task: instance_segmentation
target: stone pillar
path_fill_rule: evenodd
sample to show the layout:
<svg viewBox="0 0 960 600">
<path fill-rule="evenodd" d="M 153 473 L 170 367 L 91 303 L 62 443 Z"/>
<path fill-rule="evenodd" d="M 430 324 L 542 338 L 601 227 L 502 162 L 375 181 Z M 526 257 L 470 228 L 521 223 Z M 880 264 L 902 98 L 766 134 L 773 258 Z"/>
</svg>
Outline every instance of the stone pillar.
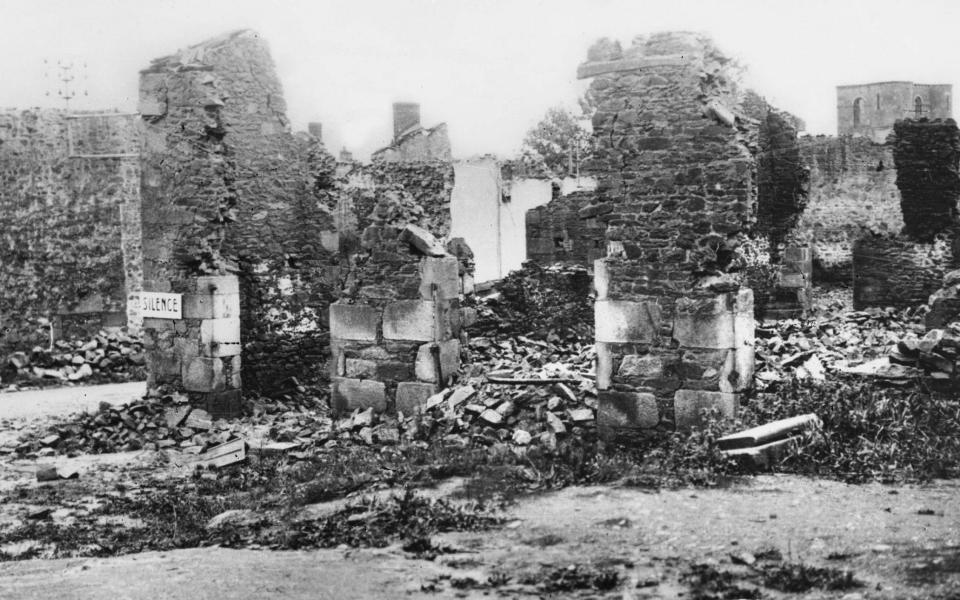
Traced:
<svg viewBox="0 0 960 600">
<path fill-rule="evenodd" d="M 388 225 L 374 224 L 364 230 L 362 251 L 370 256 L 349 278 L 358 283 L 344 297 L 330 306 L 332 408 L 342 414 L 357 409 L 373 408 L 376 412 L 395 411 L 412 414 L 455 375 L 460 367 L 460 336 L 462 321 L 459 298 L 465 287 L 473 287 L 470 273 L 461 269 L 461 260 L 450 254 L 426 231 L 410 225 L 403 230 Z"/>
<path fill-rule="evenodd" d="M 812 252 L 810 247 L 789 246 L 784 249 L 779 282 L 771 292 L 771 298 L 763 310 L 763 318 L 773 320 L 799 318 L 806 316 L 811 308 L 812 296 Z"/>
<path fill-rule="evenodd" d="M 194 406 L 207 410 L 214 418 L 239 416 L 241 407 L 241 383 L 240 296 L 237 276 L 204 276 L 186 280 L 172 281 L 164 285 L 151 281 L 149 291 L 155 291 L 182 294 L 182 319 L 143 318 L 143 336 L 148 372 L 148 389 L 166 388 L 187 394 Z"/>
<path fill-rule="evenodd" d="M 724 72 L 727 63 L 709 40 L 695 34 L 673 33 L 637 38 L 627 51 L 604 39 L 593 47 L 577 75 L 593 78 L 590 92 L 598 107 L 593 119 L 596 150 L 589 168 L 598 178 L 596 205 L 582 208 L 580 214 L 594 215 L 603 227 L 608 256 L 595 262 L 598 430 L 605 439 L 629 438 L 653 429 L 689 428 L 701 423 L 703 410 L 716 409 L 725 417 L 735 416 L 741 392 L 753 382 L 753 291 L 740 285 L 739 274 L 732 268 L 740 234 L 750 227 L 756 199 L 756 163 L 750 121 L 739 117 L 739 95 Z"/>
</svg>

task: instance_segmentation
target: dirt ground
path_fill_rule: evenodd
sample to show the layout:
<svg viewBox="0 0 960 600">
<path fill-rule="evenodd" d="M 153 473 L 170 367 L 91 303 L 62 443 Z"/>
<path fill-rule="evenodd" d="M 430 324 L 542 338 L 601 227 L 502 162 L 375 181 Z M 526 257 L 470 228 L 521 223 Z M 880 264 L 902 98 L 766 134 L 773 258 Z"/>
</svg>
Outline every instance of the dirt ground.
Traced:
<svg viewBox="0 0 960 600">
<path fill-rule="evenodd" d="M 381 549 L 347 549 L 304 551 L 234 550 L 216 547 L 98 558 L 0 562 L 0 598 L 150 598 L 396 598 L 479 597 L 678 598 L 792 597 L 813 598 L 960 598 L 960 483 L 950 482 L 906 486 L 858 485 L 788 476 L 756 476 L 716 489 L 642 490 L 615 486 L 577 487 L 523 497 L 503 511 L 504 526 L 489 532 L 440 534 L 432 541 L 446 551 L 431 560 L 414 557 L 396 545 Z M 150 452 L 70 459 L 83 471 L 82 480 L 41 484 L 31 481 L 33 465 L 28 461 L 6 462 L 2 474 L 7 491 L 18 486 L 85 486 L 132 478 L 158 468 L 170 469 L 171 477 L 185 474 L 172 464 L 159 465 Z M 794 595 L 759 586 L 756 576 L 765 557 L 778 554 L 782 564 L 802 564 L 851 571 L 862 586 L 838 590 L 817 589 Z M 618 577 L 611 588 L 590 583 L 593 572 L 615 571 Z M 8 499 L 0 507 L 4 521 L 23 514 L 23 507 Z M 449 480 L 431 495 L 455 495 L 463 481 Z M 307 512 L 326 513 L 330 503 L 310 506 Z"/>
</svg>

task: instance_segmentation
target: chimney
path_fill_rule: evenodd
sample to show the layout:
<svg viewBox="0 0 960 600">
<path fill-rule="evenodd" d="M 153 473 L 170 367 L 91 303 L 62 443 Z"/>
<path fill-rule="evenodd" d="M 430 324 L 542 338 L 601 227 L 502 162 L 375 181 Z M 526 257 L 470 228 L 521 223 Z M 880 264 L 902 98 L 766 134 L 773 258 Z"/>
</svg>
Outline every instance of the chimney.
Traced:
<svg viewBox="0 0 960 600">
<path fill-rule="evenodd" d="M 393 103 L 393 113 L 394 141 L 405 131 L 420 124 L 420 107 L 418 103 L 401 102 Z"/>
<path fill-rule="evenodd" d="M 322 142 L 323 141 L 322 130 L 322 123 L 318 122 L 308 122 L 308 132 Z"/>
</svg>

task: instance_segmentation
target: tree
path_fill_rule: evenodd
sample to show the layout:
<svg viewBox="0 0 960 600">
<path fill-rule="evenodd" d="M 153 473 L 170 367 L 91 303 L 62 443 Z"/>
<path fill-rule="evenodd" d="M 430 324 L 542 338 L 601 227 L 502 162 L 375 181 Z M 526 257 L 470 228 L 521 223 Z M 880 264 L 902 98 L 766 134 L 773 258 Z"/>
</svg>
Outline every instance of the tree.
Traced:
<svg viewBox="0 0 960 600">
<path fill-rule="evenodd" d="M 562 107 L 555 107 L 548 110 L 544 118 L 526 134 L 521 151 L 521 161 L 530 169 L 544 168 L 555 177 L 575 176 L 579 174 L 584 162 L 592 155 L 593 143 L 592 134 L 576 116 Z"/>
</svg>

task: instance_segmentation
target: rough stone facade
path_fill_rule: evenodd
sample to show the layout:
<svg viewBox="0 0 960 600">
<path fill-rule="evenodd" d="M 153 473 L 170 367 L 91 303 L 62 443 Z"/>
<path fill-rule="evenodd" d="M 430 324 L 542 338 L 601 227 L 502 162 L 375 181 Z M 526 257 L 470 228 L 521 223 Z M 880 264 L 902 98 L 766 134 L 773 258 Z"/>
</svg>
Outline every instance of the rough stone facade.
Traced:
<svg viewBox="0 0 960 600">
<path fill-rule="evenodd" d="M 838 135 L 864 136 L 877 143 L 884 143 L 897 120 L 908 118 L 944 119 L 952 117 L 952 86 L 947 84 L 926 85 L 903 81 L 837 86 L 837 97 Z"/>
<path fill-rule="evenodd" d="M 127 325 L 127 289 L 135 292 L 140 288 L 141 268 L 139 257 L 139 132 L 135 116 L 116 113 L 70 113 L 59 110 L 0 111 L 0 305 L 0 350 L 25 349 L 51 341 L 48 327 L 38 327 L 38 317 L 51 320 L 56 338 L 87 338 L 104 327 Z M 132 327 L 138 326 L 136 311 L 129 315 Z"/>
<path fill-rule="evenodd" d="M 956 238 L 956 233 L 951 233 L 928 243 L 918 242 L 903 236 L 869 236 L 857 241 L 854 248 L 853 267 L 854 308 L 858 310 L 872 306 L 916 307 L 926 303 L 930 295 L 941 287 L 944 275 L 958 266 L 949 237 Z"/>
<path fill-rule="evenodd" d="M 895 137 L 893 147 L 894 158 L 897 174 L 896 184 L 901 194 L 901 207 L 904 223 L 903 234 L 919 241 L 930 241 L 935 235 L 957 223 L 957 202 L 960 197 L 960 174 L 957 169 L 960 162 L 960 131 L 952 119 L 931 121 L 922 119 L 897 121 L 894 127 Z"/>
<path fill-rule="evenodd" d="M 728 417 L 735 413 L 741 392 L 751 384 L 753 365 L 753 296 L 732 273 L 739 235 L 751 225 L 756 213 L 756 162 L 749 142 L 757 135 L 738 115 L 740 97 L 728 69 L 729 62 L 707 39 L 693 34 L 662 34 L 636 39 L 627 51 L 604 39 L 593 47 L 578 74 L 593 78 L 590 91 L 598 104 L 593 120 L 597 149 L 590 170 L 599 180 L 596 213 L 606 229 L 608 255 L 595 265 L 598 410 L 598 424 L 604 436 L 633 435 L 654 427 L 688 427 L 700 421 L 702 409 L 716 409 Z"/>
<path fill-rule="evenodd" d="M 594 204 L 592 192 L 577 192 L 555 199 L 546 205 L 529 210 L 526 215 L 527 258 L 543 266 L 559 262 L 577 264 L 592 268 L 594 261 L 606 256 L 605 228 L 601 224 L 596 211 L 600 209 Z"/>
<path fill-rule="evenodd" d="M 940 288 L 944 275 L 958 266 L 958 240 L 957 203 L 960 193 L 960 131 L 952 119 L 932 120 L 898 120 L 894 126 L 893 153 L 896 170 L 896 182 L 900 195 L 904 227 L 897 235 L 865 237 L 856 244 L 854 254 L 854 307 L 881 306 L 913 306 L 925 304 L 931 294 Z"/>
<path fill-rule="evenodd" d="M 900 205 L 900 193 L 896 185 L 896 173 L 891 146 L 876 144 L 866 138 L 810 136 L 800 139 L 803 162 L 810 170 L 809 200 L 796 228 L 812 246 L 815 275 L 818 281 L 831 281 L 848 282 L 852 280 L 853 247 L 858 239 L 865 236 L 898 234 L 904 226 Z"/>
<path fill-rule="evenodd" d="M 390 162 L 378 161 L 368 164 L 355 163 L 343 175 L 338 185 L 338 201 L 335 216 L 335 239 L 330 241 L 329 249 L 345 253 L 355 251 L 358 247 L 359 238 L 363 231 L 373 223 L 378 200 L 387 197 L 390 214 L 387 220 L 415 224 L 440 236 L 448 235 L 451 227 L 451 197 L 454 184 L 454 169 L 451 163 L 438 161 L 420 162 Z"/>
<path fill-rule="evenodd" d="M 239 274 L 241 336 L 246 354 L 242 366 L 244 385 L 272 394 L 294 384 L 291 377 L 322 378 L 328 322 L 327 307 L 333 296 L 329 276 L 336 266 L 336 256 L 322 244 L 320 233 L 333 231 L 335 162 L 313 136 L 291 134 L 281 89 L 267 46 L 254 31 L 238 31 L 157 60 L 141 74 L 140 110 L 145 128 L 142 181 L 144 278 L 147 291 L 169 291 L 175 281 L 190 281 L 201 275 Z"/>
</svg>

